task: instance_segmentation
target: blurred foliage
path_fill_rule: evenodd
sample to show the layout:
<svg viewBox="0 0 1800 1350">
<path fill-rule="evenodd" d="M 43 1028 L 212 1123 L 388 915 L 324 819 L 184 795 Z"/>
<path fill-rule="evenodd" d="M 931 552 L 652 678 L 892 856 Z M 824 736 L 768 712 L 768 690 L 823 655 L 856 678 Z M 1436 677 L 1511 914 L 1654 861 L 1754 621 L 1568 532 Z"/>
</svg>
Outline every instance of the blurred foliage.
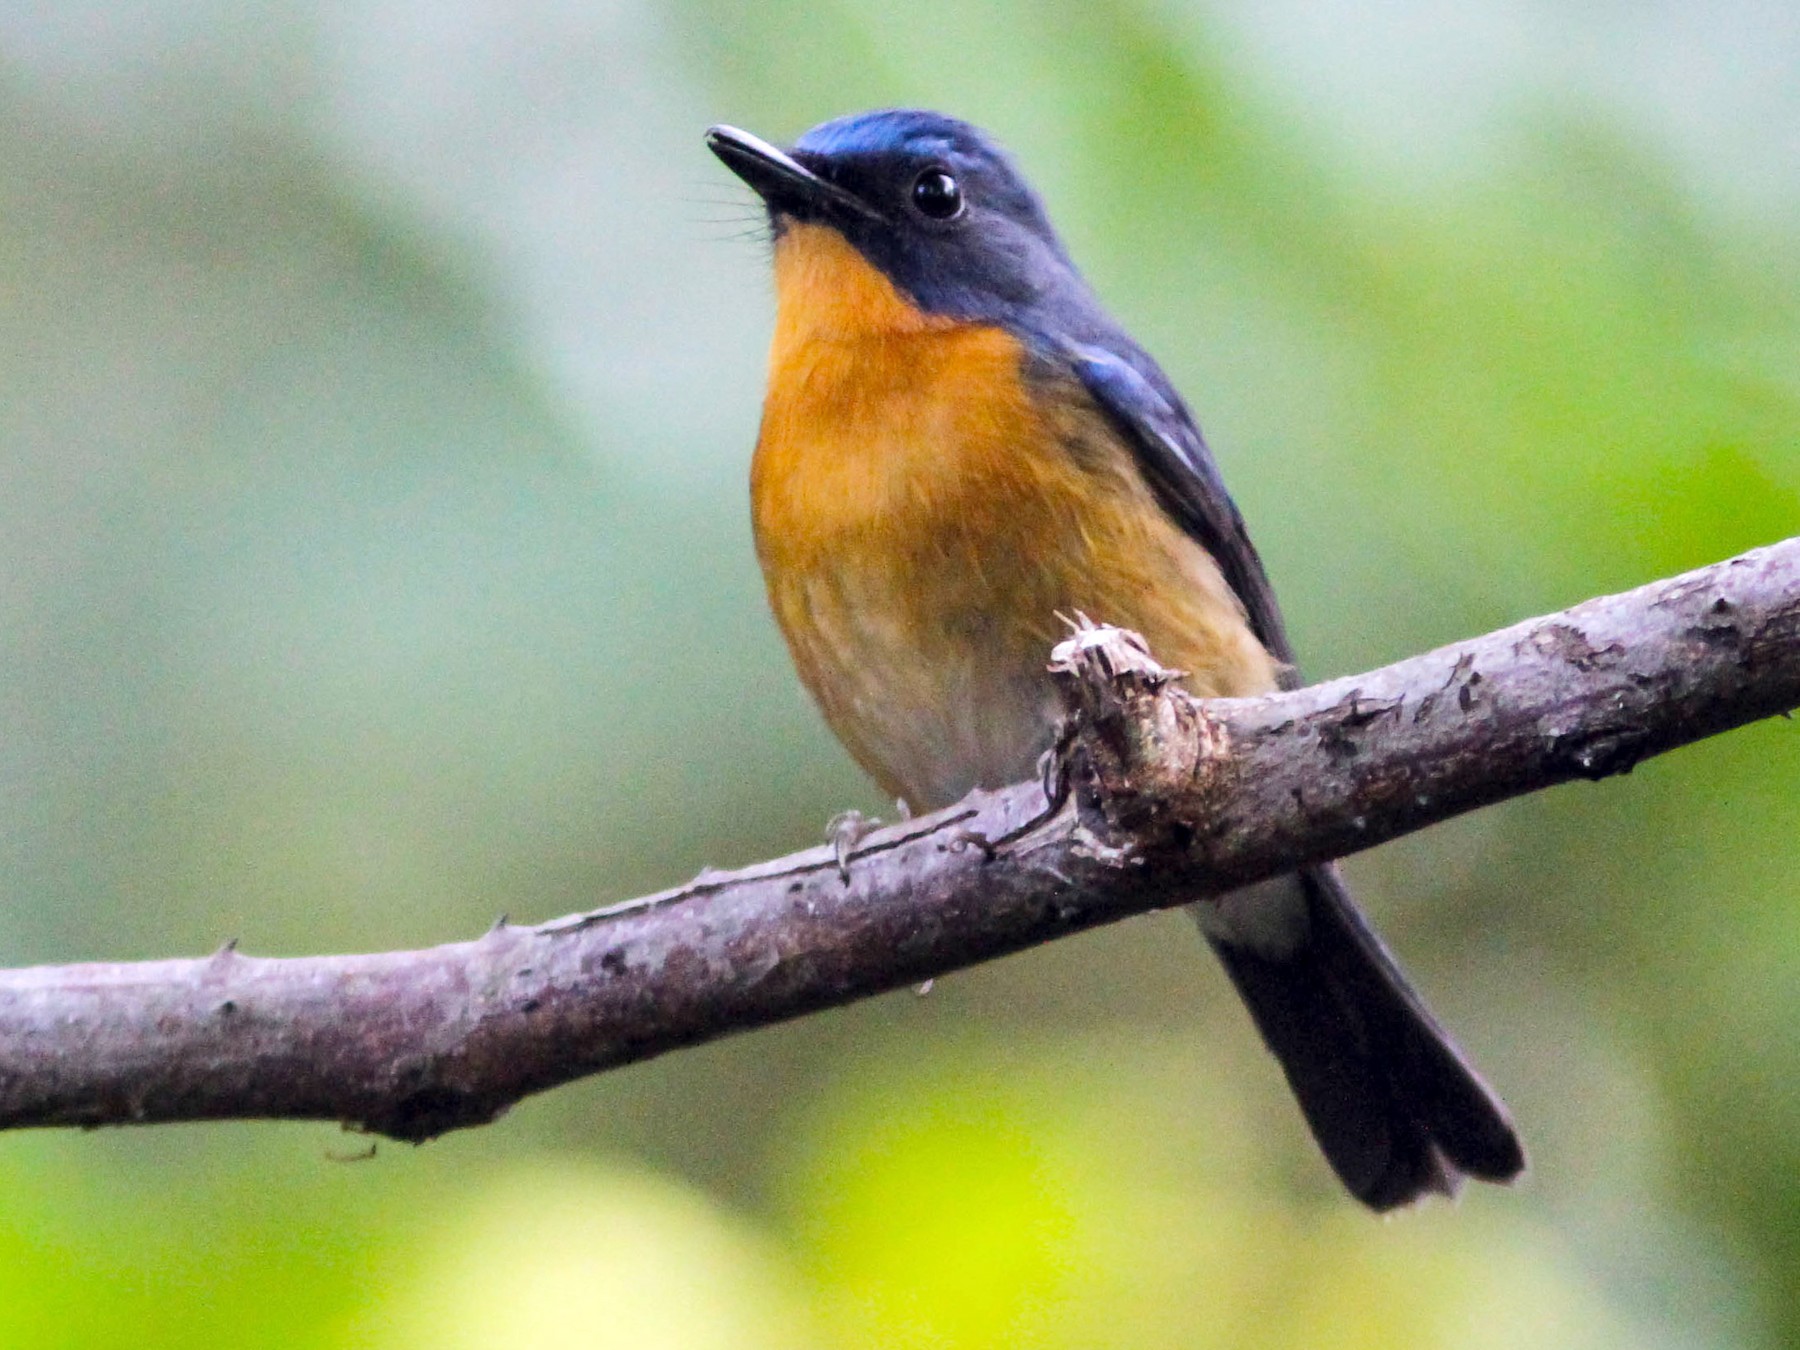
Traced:
<svg viewBox="0 0 1800 1350">
<path fill-rule="evenodd" d="M 1322 675 L 1376 662 L 1800 531 L 1800 176 L 1788 143 L 1757 123 L 1704 148 L 1727 164 L 1752 154 L 1786 199 L 1728 205 L 1649 123 L 1580 90 L 1565 64 L 1509 65 L 1506 44 L 1463 41 L 1459 67 L 1516 96 L 1450 159 L 1408 161 L 1358 137 L 1294 51 L 1374 71 L 1382 49 L 1329 37 L 1329 6 L 1258 49 L 1250 6 L 727 4 L 273 6 L 254 24 L 217 0 L 117 5 L 0 8 L 0 953 L 9 963 L 176 954 L 235 935 L 261 953 L 428 942 L 471 932 L 500 912 L 540 918 L 809 842 L 837 808 L 878 805 L 805 706 L 762 609 L 742 505 L 768 315 L 755 212 L 697 141 L 713 119 L 784 137 L 843 110 L 899 101 L 945 107 L 991 126 L 1018 151 L 1097 285 L 1191 396 L 1269 560 L 1310 668 Z M 0 1139 L 0 1346 L 1800 1346 L 1800 739 L 1779 722 L 1650 763 L 1625 780 L 1516 802 L 1355 860 L 1361 887 L 1441 1010 L 1512 1101 L 1534 1150 L 1527 1183 L 1377 1224 L 1336 1193 L 1248 1030 L 1178 917 L 1138 921 L 897 996 L 642 1066 L 528 1103 L 495 1128 L 374 1157 L 325 1129 L 246 1126 Z M 1665 99 L 1728 85 L 1706 62 L 1755 48 L 1773 13 L 1748 4 L 1716 17 L 1724 46 L 1666 42 Z M 1597 44 L 1593 21 L 1494 2 L 1497 31 L 1538 31 L 1536 55 Z M 1439 60 L 1450 17 L 1394 4 L 1380 31 Z M 1629 26 L 1597 63 L 1645 70 Z"/>
</svg>

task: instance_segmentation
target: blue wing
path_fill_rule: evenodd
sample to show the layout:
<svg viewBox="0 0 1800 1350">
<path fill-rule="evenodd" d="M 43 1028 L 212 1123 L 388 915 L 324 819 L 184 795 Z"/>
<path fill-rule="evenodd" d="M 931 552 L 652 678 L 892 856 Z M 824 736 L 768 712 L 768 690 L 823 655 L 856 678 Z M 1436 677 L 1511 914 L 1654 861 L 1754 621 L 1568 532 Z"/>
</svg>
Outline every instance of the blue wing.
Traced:
<svg viewBox="0 0 1800 1350">
<path fill-rule="evenodd" d="M 1200 923 L 1280 1064 L 1327 1159 L 1352 1192 L 1377 1211 L 1408 1203 L 1428 1192 L 1453 1193 L 1461 1175 L 1508 1181 L 1524 1168 L 1524 1154 L 1505 1108 L 1439 1027 L 1356 907 L 1335 868 L 1327 864 L 1279 881 L 1256 900 L 1290 923 L 1298 910 L 1307 939 L 1292 950 L 1273 957 L 1213 906 L 1196 906 Z M 1299 684 L 1272 587 L 1196 425 L 1153 361 L 1116 336 L 1113 347 L 1061 343 L 1062 360 L 1127 441 L 1166 509 L 1214 557 L 1265 647 L 1287 664 L 1283 684 Z"/>
<path fill-rule="evenodd" d="M 1099 346 L 1070 344 L 1064 351 L 1073 373 L 1133 448 L 1142 469 L 1170 513 L 1211 555 L 1242 604 L 1257 638 L 1288 670 L 1284 684 L 1298 681 L 1293 669 L 1293 657 L 1275 595 L 1241 517 L 1195 422 L 1174 391 L 1161 389 L 1135 365 L 1111 351 Z"/>
</svg>

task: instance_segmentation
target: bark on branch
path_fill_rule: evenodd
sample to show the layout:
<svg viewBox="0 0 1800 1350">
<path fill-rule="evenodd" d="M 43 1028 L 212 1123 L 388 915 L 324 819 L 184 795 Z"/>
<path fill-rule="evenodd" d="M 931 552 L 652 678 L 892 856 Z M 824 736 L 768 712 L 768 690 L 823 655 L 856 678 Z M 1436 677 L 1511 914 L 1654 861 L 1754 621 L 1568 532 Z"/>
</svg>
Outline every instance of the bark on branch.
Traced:
<svg viewBox="0 0 1800 1350">
<path fill-rule="evenodd" d="M 1195 703 L 1142 650 L 1110 629 L 1078 635 L 1058 650 L 1056 668 L 1074 720 L 1050 788 L 1022 784 L 870 835 L 855 846 L 846 874 L 825 846 L 732 873 L 707 873 L 674 890 L 532 927 L 500 925 L 477 940 L 417 951 L 265 960 L 227 949 L 202 959 L 32 968 L 0 972 L 0 1128 L 260 1117 L 322 1119 L 412 1142 L 493 1119 L 521 1097 L 609 1067 L 910 984 L 1063 935 L 1359 850 L 1497 800 L 1566 781 L 1625 772 L 1644 757 L 1800 705 L 1800 538 L 1715 565 L 1353 677 L 1265 698 Z"/>
</svg>

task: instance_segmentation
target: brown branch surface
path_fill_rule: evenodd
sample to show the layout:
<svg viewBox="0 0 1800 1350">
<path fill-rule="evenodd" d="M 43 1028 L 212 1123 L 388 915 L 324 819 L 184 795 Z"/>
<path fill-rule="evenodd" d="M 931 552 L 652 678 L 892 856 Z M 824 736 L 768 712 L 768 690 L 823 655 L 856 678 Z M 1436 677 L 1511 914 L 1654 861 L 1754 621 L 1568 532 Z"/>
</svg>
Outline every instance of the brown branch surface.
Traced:
<svg viewBox="0 0 1800 1350">
<path fill-rule="evenodd" d="M 1669 580 L 1438 650 L 1364 675 L 1264 698 L 1196 703 L 1115 629 L 1080 634 L 1058 649 L 1056 668 L 1075 722 L 1058 769 L 1054 807 L 1036 784 L 976 795 L 956 808 L 871 834 L 855 848 L 846 879 L 825 847 L 533 928 L 501 925 L 477 940 L 416 951 L 284 959 L 259 959 L 228 949 L 202 959 L 31 968 L 0 972 L 0 1128 L 261 1117 L 323 1119 L 413 1142 L 492 1119 L 524 1096 L 615 1065 L 890 990 L 1063 935 L 1355 851 L 1494 801 L 1564 781 L 1623 773 L 1646 756 L 1800 705 L 1800 538 Z"/>
</svg>

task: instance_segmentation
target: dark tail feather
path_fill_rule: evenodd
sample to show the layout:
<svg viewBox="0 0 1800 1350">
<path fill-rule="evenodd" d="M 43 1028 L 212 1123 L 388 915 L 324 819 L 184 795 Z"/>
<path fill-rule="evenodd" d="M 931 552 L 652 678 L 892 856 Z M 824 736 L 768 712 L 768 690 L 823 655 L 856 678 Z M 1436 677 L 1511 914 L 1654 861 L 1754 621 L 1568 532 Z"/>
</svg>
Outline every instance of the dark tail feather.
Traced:
<svg viewBox="0 0 1800 1350">
<path fill-rule="evenodd" d="M 1335 868 L 1310 869 L 1257 896 L 1255 904 L 1305 905 L 1304 935 L 1293 949 L 1279 955 L 1267 943 L 1241 944 L 1231 940 L 1229 926 L 1208 915 L 1201 923 L 1269 1048 L 1277 1058 L 1328 1161 L 1354 1196 L 1378 1211 L 1404 1205 L 1430 1192 L 1453 1194 L 1464 1176 L 1507 1182 L 1524 1170 L 1524 1153 L 1505 1108 L 1439 1026 L 1355 906 Z"/>
</svg>

